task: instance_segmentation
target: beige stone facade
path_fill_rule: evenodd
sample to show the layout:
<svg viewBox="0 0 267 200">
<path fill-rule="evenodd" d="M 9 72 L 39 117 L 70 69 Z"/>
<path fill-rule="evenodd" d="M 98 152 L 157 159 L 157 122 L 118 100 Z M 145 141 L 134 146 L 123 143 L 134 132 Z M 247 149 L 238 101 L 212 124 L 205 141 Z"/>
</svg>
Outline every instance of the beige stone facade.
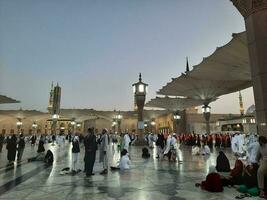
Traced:
<svg viewBox="0 0 267 200">
<path fill-rule="evenodd" d="M 190 109 L 184 113 L 180 113 L 181 117 L 177 127 L 176 121 L 173 118 L 173 113 L 169 111 L 155 110 L 144 110 L 144 120 L 148 126 L 146 128 L 146 132 L 166 132 L 170 133 L 174 131 L 178 133 L 187 133 L 191 132 L 200 133 L 205 133 L 206 127 L 205 120 L 202 114 L 198 113 L 196 109 Z M 60 119 L 57 123 L 57 133 L 62 133 L 66 134 L 69 132 L 73 132 L 74 127 L 76 132 L 85 133 L 88 127 L 94 127 L 99 132 L 104 128 L 116 131 L 118 131 L 118 126 L 112 127 L 112 123 L 117 112 L 111 111 L 98 111 L 91 109 L 61 109 Z M 23 131 L 24 134 L 37 133 L 37 132 L 42 133 L 51 134 L 51 127 L 52 123 L 51 114 L 36 111 L 18 110 L 0 110 L 0 131 L 9 134 L 13 129 L 15 133 Z M 129 131 L 136 129 L 137 123 L 137 113 L 134 111 L 119 111 L 123 117 L 121 123 L 121 128 L 122 132 Z M 212 114 L 210 120 L 211 128 L 211 132 L 220 131 L 216 125 L 216 123 L 221 119 L 225 119 L 229 118 L 229 115 L 223 114 Z M 17 124 L 19 118 L 22 122 L 22 126 L 18 129 Z M 39 126 L 35 129 L 31 126 L 34 122 Z M 71 124 L 74 119 L 76 123 L 75 127 Z M 152 121 L 156 122 L 154 126 L 150 125 Z"/>
</svg>

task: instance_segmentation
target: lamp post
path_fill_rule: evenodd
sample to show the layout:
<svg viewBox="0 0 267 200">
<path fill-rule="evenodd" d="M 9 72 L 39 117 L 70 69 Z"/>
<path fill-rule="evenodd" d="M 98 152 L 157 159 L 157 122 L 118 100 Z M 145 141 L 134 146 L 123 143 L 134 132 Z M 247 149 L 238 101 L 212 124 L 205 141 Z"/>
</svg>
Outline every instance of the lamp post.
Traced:
<svg viewBox="0 0 267 200">
<path fill-rule="evenodd" d="M 209 125 L 210 115 L 211 107 L 206 104 L 207 105 L 203 105 L 202 108 L 202 112 L 204 117 L 206 121 L 206 133 L 209 134 L 210 134 L 210 123 Z"/>
<path fill-rule="evenodd" d="M 52 134 L 56 134 L 57 124 L 57 120 L 59 119 L 59 115 L 57 114 L 53 114 L 52 117 L 52 124 L 51 128 Z"/>
<path fill-rule="evenodd" d="M 117 121 L 116 123 L 115 117 L 112 122 L 112 130 L 114 134 L 116 131 L 116 127 Z"/>
<path fill-rule="evenodd" d="M 36 132 L 36 130 L 38 126 L 36 123 L 37 122 L 33 122 L 32 126 L 33 132 L 34 135 Z"/>
<path fill-rule="evenodd" d="M 156 123 L 154 119 L 153 118 L 150 124 L 151 124 L 151 132 L 153 133 L 157 132 L 155 130 Z"/>
<path fill-rule="evenodd" d="M 75 118 L 72 118 L 71 124 L 72 128 L 72 132 L 74 135 L 76 123 Z"/>
<path fill-rule="evenodd" d="M 118 134 L 121 134 L 121 125 L 122 115 L 120 114 L 120 110 L 119 113 L 115 116 L 118 126 Z"/>
<path fill-rule="evenodd" d="M 23 124 L 20 117 L 19 119 L 18 117 L 18 121 L 16 122 L 18 134 L 19 132 L 20 134 L 21 128 Z"/>
<path fill-rule="evenodd" d="M 138 121 L 137 125 L 138 133 L 140 137 L 138 138 L 142 138 L 144 129 L 143 112 L 144 105 L 147 91 L 148 89 L 148 84 L 142 82 L 142 77 L 140 72 L 139 76 L 139 80 L 138 82 L 133 84 L 133 92 L 135 96 L 135 102 L 137 107 L 138 117 Z"/>
<path fill-rule="evenodd" d="M 174 125 L 175 129 L 174 127 L 175 130 L 174 130 L 178 135 L 180 132 L 179 125 L 181 117 L 178 113 L 179 112 L 175 112 L 173 115 Z"/>
<path fill-rule="evenodd" d="M 81 131 L 81 123 L 79 122 L 78 121 L 76 125 L 78 129 L 78 131 Z"/>
</svg>

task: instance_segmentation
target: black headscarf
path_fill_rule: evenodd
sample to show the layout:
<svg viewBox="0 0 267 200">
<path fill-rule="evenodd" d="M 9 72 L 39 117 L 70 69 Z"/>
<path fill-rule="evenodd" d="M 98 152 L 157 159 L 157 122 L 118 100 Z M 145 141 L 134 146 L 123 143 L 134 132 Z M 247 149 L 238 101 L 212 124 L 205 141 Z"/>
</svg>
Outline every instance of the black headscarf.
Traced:
<svg viewBox="0 0 267 200">
<path fill-rule="evenodd" d="M 229 172 L 231 171 L 230 166 L 229 160 L 228 159 L 224 153 L 225 152 L 220 151 L 218 157 L 217 156 L 216 170 L 219 172 Z"/>
</svg>

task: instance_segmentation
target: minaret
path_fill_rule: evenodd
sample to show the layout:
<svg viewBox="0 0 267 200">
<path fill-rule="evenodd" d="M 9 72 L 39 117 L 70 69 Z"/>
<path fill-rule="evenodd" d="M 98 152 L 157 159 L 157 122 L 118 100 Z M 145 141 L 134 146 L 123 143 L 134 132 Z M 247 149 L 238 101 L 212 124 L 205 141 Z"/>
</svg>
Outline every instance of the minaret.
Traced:
<svg viewBox="0 0 267 200">
<path fill-rule="evenodd" d="M 240 112 L 241 116 L 245 115 L 244 114 L 244 109 L 242 95 L 240 90 L 239 93 L 239 98 Z"/>
<path fill-rule="evenodd" d="M 61 96 L 61 88 L 58 83 L 57 84 L 54 88 L 53 95 L 52 113 L 53 115 L 55 114 L 59 115 L 60 114 L 60 110 Z"/>
<path fill-rule="evenodd" d="M 47 108 L 49 113 L 51 114 L 52 113 L 53 103 L 54 90 L 53 81 L 51 85 L 50 95 L 49 99 L 48 108 Z"/>
<path fill-rule="evenodd" d="M 186 73 L 187 73 L 191 70 L 189 68 L 188 57 L 186 57 Z"/>
</svg>

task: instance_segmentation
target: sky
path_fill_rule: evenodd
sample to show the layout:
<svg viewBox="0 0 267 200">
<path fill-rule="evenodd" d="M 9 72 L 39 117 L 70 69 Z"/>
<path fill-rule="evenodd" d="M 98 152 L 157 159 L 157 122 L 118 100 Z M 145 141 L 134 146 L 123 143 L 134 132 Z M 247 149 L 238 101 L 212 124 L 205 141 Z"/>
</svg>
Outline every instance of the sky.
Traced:
<svg viewBox="0 0 267 200">
<path fill-rule="evenodd" d="M 0 109 L 15 109 L 19 108 L 45 111 L 47 107 L 51 82 L 58 82 L 62 89 L 62 95 L 61 104 L 63 108 L 92 108 L 100 110 L 133 110 L 133 103 L 132 84 L 138 81 L 138 73 L 142 73 L 143 81 L 149 84 L 148 100 L 156 96 L 156 92 L 174 77 L 178 77 L 185 69 L 187 55 L 191 66 L 199 64 L 203 58 L 209 56 L 217 47 L 225 44 L 230 41 L 232 33 L 237 33 L 245 30 L 244 20 L 229 0 L 133 0 L 29 0 L 0 0 L 0 93 L 20 100 L 21 104 L 7 105 L 1 105 Z M 211 104 L 213 113 L 239 113 L 238 93 L 222 96 L 217 102 Z M 245 109 L 254 103 L 252 88 L 242 91 Z"/>
</svg>

